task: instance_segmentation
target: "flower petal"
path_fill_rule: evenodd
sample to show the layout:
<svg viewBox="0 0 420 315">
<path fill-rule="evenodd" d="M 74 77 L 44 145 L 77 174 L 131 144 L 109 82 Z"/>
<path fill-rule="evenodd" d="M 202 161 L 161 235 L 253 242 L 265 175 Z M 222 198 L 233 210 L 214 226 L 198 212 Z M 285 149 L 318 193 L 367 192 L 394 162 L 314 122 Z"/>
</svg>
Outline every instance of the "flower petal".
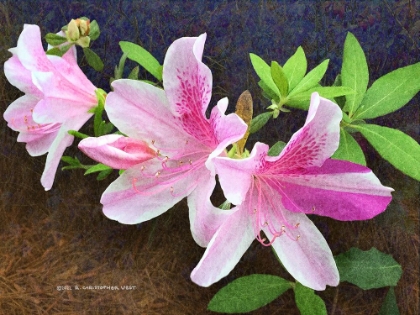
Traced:
<svg viewBox="0 0 420 315">
<path fill-rule="evenodd" d="M 193 282 L 203 287 L 207 287 L 229 274 L 239 261 L 254 239 L 253 228 L 246 211 L 242 206 L 238 206 L 232 210 L 227 212 L 231 212 L 221 227 L 217 231 L 211 240 L 203 256 L 198 264 L 191 273 L 191 278 Z"/>
<path fill-rule="evenodd" d="M 91 137 L 82 140 L 78 146 L 80 150 L 94 160 L 109 166 L 115 169 L 127 169 L 133 166 L 150 159 L 156 157 L 156 152 L 149 147 L 145 142 L 131 138 L 119 135 L 106 135 L 97 138 Z"/>
<path fill-rule="evenodd" d="M 302 169 L 314 166 L 320 166 L 335 152 L 338 147 L 339 141 L 339 126 L 342 116 L 342 112 L 338 105 L 330 101 L 319 96 L 318 93 L 313 93 L 311 97 L 311 102 L 306 121 L 304 126 L 292 136 L 289 142 L 278 157 L 267 157 L 267 160 L 272 161 L 271 168 L 275 168 L 277 173 L 283 173 L 288 174 L 293 173 Z"/>
<path fill-rule="evenodd" d="M 192 235 L 194 239 L 199 246 L 206 247 L 217 230 L 232 211 L 227 211 L 213 206 L 210 198 L 216 184 L 215 178 L 208 171 L 208 178 L 203 178 L 199 185 L 196 188 L 188 197 L 189 216 Z"/>
<path fill-rule="evenodd" d="M 220 181 L 220 184 L 227 199 L 234 204 L 241 204 L 251 186 L 251 182 L 253 179 L 253 174 L 257 173 L 263 166 L 265 157 L 268 150 L 268 145 L 261 143 L 256 143 L 249 157 L 244 159 L 233 159 L 226 157 L 217 157 L 212 160 Z"/>
<path fill-rule="evenodd" d="M 322 167 L 308 170 L 303 174 L 291 176 L 283 175 L 280 180 L 282 203 L 288 210 L 296 212 L 302 212 L 330 217 L 339 220 L 364 220 L 369 219 L 384 211 L 392 199 L 391 193 L 394 189 L 382 185 L 379 180 L 372 172 L 369 168 L 346 161 L 328 159 Z"/>
<path fill-rule="evenodd" d="M 125 224 L 137 224 L 151 219 L 165 212 L 174 205 L 193 191 L 205 174 L 208 174 L 208 170 L 204 167 L 194 172 L 165 172 L 162 168 L 162 161 L 158 159 L 152 159 L 127 170 L 105 190 L 101 199 L 104 214 L 109 218 Z"/>
<path fill-rule="evenodd" d="M 163 71 L 163 84 L 173 115 L 178 117 L 185 131 L 190 135 L 201 142 L 210 147 L 214 147 L 216 143 L 212 128 L 205 116 L 206 111 L 211 98 L 212 82 L 212 75 L 210 69 L 201 61 L 206 35 L 205 33 L 198 37 L 185 37 L 177 40 L 169 47 L 165 57 Z"/>
<path fill-rule="evenodd" d="M 114 91 L 109 93 L 106 99 L 105 109 L 111 122 L 123 133 L 133 138 L 145 141 L 149 143 L 153 143 L 160 149 L 162 153 L 166 153 L 165 149 L 175 150 L 186 144 L 188 138 L 184 131 L 180 128 L 176 119 L 170 112 L 164 91 L 147 83 L 133 80 L 122 79 L 114 81 L 112 84 Z"/>
<path fill-rule="evenodd" d="M 79 130 L 84 124 L 93 114 L 86 113 L 86 114 L 77 116 L 69 120 L 62 124 L 54 141 L 48 151 L 45 167 L 43 173 L 41 177 L 41 183 L 46 191 L 50 190 L 53 184 L 58 165 L 64 152 L 67 147 L 71 145 L 74 139 L 72 135 L 68 134 L 68 130 Z"/>
<path fill-rule="evenodd" d="M 298 239 L 294 238 L 294 234 L 291 236 L 286 234 L 276 238 L 272 245 L 285 268 L 295 279 L 304 285 L 315 290 L 324 290 L 326 285 L 335 286 L 339 285 L 339 274 L 331 251 L 326 241 L 315 225 L 303 214 L 298 214 L 286 211 L 283 211 L 283 215 L 288 222 L 298 222 L 299 226 L 297 230 L 299 237 Z M 263 232 L 271 239 L 274 235 L 265 227 Z"/>
</svg>

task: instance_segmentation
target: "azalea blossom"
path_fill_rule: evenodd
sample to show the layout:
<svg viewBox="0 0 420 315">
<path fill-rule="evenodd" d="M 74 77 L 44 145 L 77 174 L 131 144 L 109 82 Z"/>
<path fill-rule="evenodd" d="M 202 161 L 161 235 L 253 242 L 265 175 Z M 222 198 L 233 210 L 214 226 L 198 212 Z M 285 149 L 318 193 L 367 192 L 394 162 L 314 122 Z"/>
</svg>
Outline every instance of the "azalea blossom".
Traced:
<svg viewBox="0 0 420 315">
<path fill-rule="evenodd" d="M 237 206 L 219 228 L 211 240 L 202 258 L 191 274 L 192 281 L 202 286 L 208 286 L 226 276 L 235 266 L 255 238 L 264 246 L 273 246 L 283 265 L 293 277 L 304 285 L 316 290 L 324 290 L 326 285 L 337 286 L 339 282 L 339 275 L 333 256 L 325 239 L 306 214 L 326 216 L 339 220 L 362 220 L 369 219 L 384 211 L 391 200 L 391 188 L 383 186 L 371 170 L 366 167 L 349 162 L 329 159 L 338 147 L 340 129 L 339 125 L 342 115 L 338 105 L 313 93 L 305 125 L 294 134 L 279 156 L 267 156 L 268 146 L 262 143 L 256 143 L 249 157 L 244 159 L 231 159 L 227 157 L 216 157 L 213 162 L 226 198 Z"/>
<path fill-rule="evenodd" d="M 93 115 L 87 112 L 98 104 L 95 92 L 96 88 L 85 76 L 77 64 L 76 51 L 73 46 L 63 57 L 46 55 L 42 46 L 40 30 L 37 25 L 25 25 L 23 30 L 19 37 L 17 47 L 8 50 L 14 55 L 3 65 L 6 77 L 10 83 L 26 94 L 10 104 L 4 114 L 4 119 L 8 122 L 8 126 L 19 133 L 17 141 L 26 143 L 26 148 L 31 156 L 39 156 L 48 152 L 45 168 L 41 178 L 41 182 L 45 190 L 49 190 L 53 184 L 57 167 L 65 148 L 71 145 L 74 137 L 68 134 L 68 130 L 78 130 Z"/>
<path fill-rule="evenodd" d="M 206 34 L 196 37 L 177 39 L 167 50 L 163 67 L 163 90 L 147 83 L 128 79 L 117 80 L 112 83 L 113 91 L 108 94 L 105 105 L 105 109 L 110 120 L 128 138 L 120 141 L 135 143 L 135 146 L 116 145 L 111 141 L 99 138 L 83 139 L 78 147 L 89 156 L 104 164 L 125 169 L 124 173 L 106 189 L 101 198 L 104 215 L 125 224 L 135 224 L 151 219 L 165 212 L 184 197 L 188 197 L 192 235 L 200 246 L 206 245 L 223 219 L 227 216 L 226 212 L 213 206 L 209 198 L 215 186 L 215 176 L 211 161 L 214 157 L 224 153 L 225 147 L 242 138 L 248 126 L 235 114 L 224 115 L 228 105 L 227 98 L 221 99 L 212 110 L 209 119 L 205 115 L 211 98 L 212 76 L 210 69 L 201 61 L 205 42 Z"/>
</svg>

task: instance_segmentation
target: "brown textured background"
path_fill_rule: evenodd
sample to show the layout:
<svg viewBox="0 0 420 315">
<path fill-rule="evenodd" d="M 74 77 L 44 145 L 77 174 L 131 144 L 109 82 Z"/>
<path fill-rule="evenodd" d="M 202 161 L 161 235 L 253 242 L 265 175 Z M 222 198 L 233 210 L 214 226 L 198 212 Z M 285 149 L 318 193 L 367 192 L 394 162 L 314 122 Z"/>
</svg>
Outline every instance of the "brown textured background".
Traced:
<svg viewBox="0 0 420 315">
<path fill-rule="evenodd" d="M 99 202 L 100 195 L 112 179 L 99 182 L 79 171 L 59 172 L 52 190 L 45 193 L 39 181 L 43 169 L 45 157 L 30 158 L 22 144 L 16 142 L 17 134 L 7 128 L 5 121 L 0 121 L 0 314 L 210 314 L 205 306 L 219 289 L 239 276 L 255 273 L 267 273 L 286 277 L 269 249 L 253 244 L 232 273 L 225 279 L 209 288 L 198 287 L 189 280 L 189 275 L 203 253 L 190 236 L 186 201 L 181 202 L 159 218 L 135 226 L 121 225 L 103 216 Z M 84 68 L 95 85 L 109 90 L 107 82 L 120 55 L 117 40 L 129 40 L 141 44 L 162 60 L 167 47 L 175 39 L 182 36 L 196 36 L 204 31 L 208 33 L 204 61 L 214 72 L 214 96 L 212 104 L 221 97 L 228 96 L 232 104 L 243 90 L 249 89 L 254 97 L 256 114 L 269 104 L 261 97 L 247 54 L 253 51 L 268 61 L 273 60 L 283 63 L 301 44 L 307 55 L 310 69 L 326 58 L 332 59 L 325 82 L 330 84 L 340 68 L 343 43 L 347 31 L 354 32 L 367 55 L 372 80 L 399 67 L 419 61 L 419 3 L 412 1 L 143 1 L 4 1 L 0 2 L 0 64 L 10 56 L 6 49 L 15 46 L 24 22 L 39 24 L 43 32 L 55 32 L 71 18 L 85 15 L 98 21 L 103 33 L 94 48 L 104 60 L 107 68 L 102 74 Z M 401 314 L 419 314 L 419 184 L 383 162 L 363 139 L 359 139 L 366 152 L 368 163 L 383 183 L 395 188 L 394 200 L 385 213 L 372 220 L 364 222 L 338 222 L 324 218 L 313 218 L 336 255 L 356 246 L 365 250 L 373 246 L 393 256 L 403 267 L 403 275 L 395 290 Z M 326 301 L 328 314 L 377 314 L 387 291 L 383 289 L 364 291 L 346 282 L 318 294 Z M 419 96 L 397 113 L 375 120 L 376 123 L 398 128 L 419 140 Z M 303 123 L 304 113 L 284 114 L 269 124 L 259 138 L 271 144 L 278 140 L 286 141 Z M 292 291 L 288 291 L 278 299 L 252 314 L 298 314 Z M 8 84 L 1 70 L 0 77 L 0 112 L 22 94 Z M 137 286 L 135 290 L 74 290 L 75 285 Z M 58 291 L 56 286 L 73 285 L 73 291 Z M 72 147 L 65 154 L 82 156 Z"/>
</svg>

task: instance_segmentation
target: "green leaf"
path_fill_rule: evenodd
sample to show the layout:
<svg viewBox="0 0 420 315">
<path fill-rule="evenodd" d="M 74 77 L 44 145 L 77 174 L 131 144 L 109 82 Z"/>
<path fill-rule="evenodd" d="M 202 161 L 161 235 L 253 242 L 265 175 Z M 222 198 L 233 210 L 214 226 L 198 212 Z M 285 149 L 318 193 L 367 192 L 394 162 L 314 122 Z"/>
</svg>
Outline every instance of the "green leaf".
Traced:
<svg viewBox="0 0 420 315">
<path fill-rule="evenodd" d="M 323 97 L 329 99 L 333 99 L 334 97 L 351 94 L 355 92 L 351 88 L 345 87 L 325 87 L 319 86 L 297 94 L 289 97 L 285 105 L 296 108 L 301 109 L 307 110 L 309 107 L 311 95 L 313 92 L 317 92 Z"/>
<path fill-rule="evenodd" d="M 250 134 L 254 133 L 261 129 L 269 120 L 272 117 L 273 113 L 271 110 L 270 112 L 266 112 L 259 115 L 253 118 L 251 122 L 250 130 Z"/>
<path fill-rule="evenodd" d="M 366 166 L 366 162 L 364 154 L 361 148 L 355 139 L 345 129 L 341 127 L 340 130 L 340 139 L 339 146 L 337 150 L 332 157 L 334 159 L 345 160 Z"/>
<path fill-rule="evenodd" d="M 90 22 L 90 27 L 89 36 L 91 40 L 95 40 L 99 37 L 100 33 L 100 31 L 99 26 L 96 20 L 94 20 Z"/>
<path fill-rule="evenodd" d="M 297 85 L 304 77 L 306 73 L 307 69 L 307 60 L 303 49 L 299 46 L 297 50 L 294 55 L 287 60 L 283 67 L 283 70 L 289 82 L 289 91 L 292 91 Z"/>
<path fill-rule="evenodd" d="M 46 40 L 49 45 L 54 46 L 58 46 L 66 42 L 67 42 L 67 38 L 53 33 L 48 33 L 45 37 Z"/>
<path fill-rule="evenodd" d="M 50 49 L 45 53 L 48 55 L 53 55 L 61 57 L 74 45 L 72 44 L 68 44 L 59 47 L 55 47 Z"/>
<path fill-rule="evenodd" d="M 263 96 L 270 100 L 270 101 L 274 100 L 275 102 L 279 102 L 280 98 L 279 95 L 278 95 L 273 91 L 261 80 L 258 83 L 258 84 L 263 91 Z"/>
<path fill-rule="evenodd" d="M 288 89 L 289 89 L 287 76 L 286 77 L 282 68 L 276 61 L 272 61 L 271 66 L 271 75 L 274 82 L 278 88 L 282 97 L 286 97 L 288 94 Z"/>
<path fill-rule="evenodd" d="M 301 315 L 327 315 L 327 311 L 326 309 L 325 302 L 317 295 L 313 292 L 315 291 L 310 288 L 306 287 L 299 283 L 296 283 L 294 290 L 296 303 Z"/>
<path fill-rule="evenodd" d="M 87 61 L 89 65 L 97 71 L 102 71 L 104 66 L 104 65 L 100 57 L 93 51 L 89 48 L 87 47 L 82 49 L 85 55 Z"/>
<path fill-rule="evenodd" d="M 76 158 L 75 158 L 68 156 L 63 156 L 62 155 L 61 160 L 69 164 L 70 165 L 75 166 L 79 166 L 81 165 L 80 161 Z"/>
<path fill-rule="evenodd" d="M 99 181 L 104 179 L 110 175 L 112 173 L 113 169 L 107 169 L 109 170 L 104 170 L 99 173 L 96 179 Z"/>
<path fill-rule="evenodd" d="M 278 88 L 274 82 L 271 73 L 271 69 L 269 65 L 261 58 L 258 56 L 254 54 L 250 53 L 249 55 L 250 55 L 251 62 L 255 71 L 263 83 L 272 91 L 278 96 L 280 96 L 280 92 Z"/>
<path fill-rule="evenodd" d="M 235 280 L 217 292 L 208 305 L 208 309 L 215 312 L 232 313 L 245 313 L 259 308 L 271 302 L 286 291 L 292 287 L 287 280 L 276 276 L 259 274 L 254 274 L 248 276 L 242 277 Z"/>
<path fill-rule="evenodd" d="M 383 303 L 379 312 L 379 315 L 400 315 L 400 314 L 397 303 L 395 294 L 394 289 L 393 287 L 390 287 Z"/>
<path fill-rule="evenodd" d="M 128 79 L 137 80 L 138 80 L 139 74 L 139 66 L 135 66 L 137 67 L 134 67 L 130 73 L 129 72 Z"/>
<path fill-rule="evenodd" d="M 342 66 L 341 75 L 342 85 L 351 88 L 355 91 L 355 94 L 350 94 L 346 96 L 346 103 L 344 109 L 352 116 L 359 106 L 363 98 L 366 91 L 369 80 L 369 73 L 365 55 L 359 43 L 353 34 L 349 32 L 347 35 L 344 45 L 343 63 Z"/>
<path fill-rule="evenodd" d="M 377 79 L 367 91 L 361 103 L 361 105 L 353 116 L 358 119 L 367 119 L 379 117 L 395 111 L 407 104 L 420 90 L 420 61 L 419 63 L 401 68 L 391 72 Z"/>
<path fill-rule="evenodd" d="M 286 145 L 286 143 L 282 141 L 278 141 L 272 146 L 270 148 L 267 154 L 269 156 L 278 156 L 284 148 Z"/>
<path fill-rule="evenodd" d="M 82 139 L 88 138 L 89 136 L 83 133 L 79 132 L 75 130 L 68 130 L 68 134 L 73 135 L 75 137 Z"/>
<path fill-rule="evenodd" d="M 375 248 L 371 248 L 369 251 L 365 251 L 355 248 L 351 248 L 350 250 L 335 257 L 335 259 L 339 272 L 341 282 L 346 281 L 356 285 L 365 290 L 374 288 L 378 288 L 396 285 L 400 278 L 402 273 L 402 268 L 392 257 L 379 251 Z"/>
<path fill-rule="evenodd" d="M 136 44 L 129 42 L 124 41 L 120 41 L 119 44 L 123 52 L 128 54 L 128 58 L 136 62 L 140 65 L 156 78 L 160 81 L 162 81 L 162 72 L 163 68 L 158 61 L 152 54 L 142 47 Z"/>
<path fill-rule="evenodd" d="M 100 172 L 106 170 L 112 170 L 112 168 L 108 166 L 101 163 L 98 164 L 90 167 L 89 167 L 84 174 L 85 175 L 87 175 L 96 172 Z"/>
<path fill-rule="evenodd" d="M 329 63 L 329 60 L 327 59 L 320 64 L 308 73 L 296 86 L 290 93 L 289 96 L 291 96 L 310 89 L 315 87 L 321 80 L 325 74 L 326 71 Z"/>
<path fill-rule="evenodd" d="M 399 130 L 372 124 L 364 124 L 362 125 L 351 125 L 351 127 L 359 131 L 379 153 L 383 158 L 389 162 L 396 168 L 407 175 L 419 181 L 420 181 L 420 145 L 412 138 Z"/>
</svg>

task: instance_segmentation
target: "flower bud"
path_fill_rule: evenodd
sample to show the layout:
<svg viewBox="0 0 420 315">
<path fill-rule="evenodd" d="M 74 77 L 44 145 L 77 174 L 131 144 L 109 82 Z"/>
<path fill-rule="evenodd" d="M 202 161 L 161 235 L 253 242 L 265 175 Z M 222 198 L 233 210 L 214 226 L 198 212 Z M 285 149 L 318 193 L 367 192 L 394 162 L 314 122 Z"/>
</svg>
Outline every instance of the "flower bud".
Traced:
<svg viewBox="0 0 420 315">
<path fill-rule="evenodd" d="M 80 37 L 80 32 L 76 20 L 72 19 L 68 25 L 67 27 L 66 36 L 70 43 L 71 42 L 76 42 Z"/>
</svg>

